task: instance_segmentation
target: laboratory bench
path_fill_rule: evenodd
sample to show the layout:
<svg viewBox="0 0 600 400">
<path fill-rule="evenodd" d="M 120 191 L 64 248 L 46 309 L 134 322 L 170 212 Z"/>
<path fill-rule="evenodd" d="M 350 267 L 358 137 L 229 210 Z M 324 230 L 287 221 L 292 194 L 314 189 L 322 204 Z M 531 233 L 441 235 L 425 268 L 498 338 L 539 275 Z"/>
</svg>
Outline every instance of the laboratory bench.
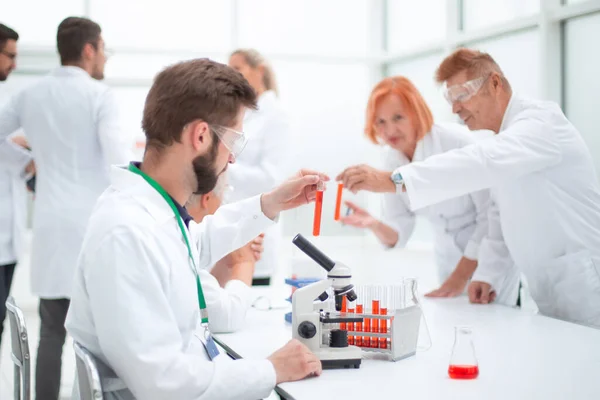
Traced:
<svg viewBox="0 0 600 400">
<path fill-rule="evenodd" d="M 357 253 L 347 257 L 358 266 L 353 271 L 356 283 L 390 283 L 406 276 L 416 277 L 421 284 L 420 300 L 431 338 L 431 347 L 426 350 L 427 338 L 423 328 L 419 339 L 420 348 L 415 356 L 394 362 L 374 357 L 366 352 L 359 369 L 324 370 L 321 376 L 278 385 L 276 390 L 283 399 L 331 399 L 358 400 L 377 398 L 428 399 L 511 399 L 600 399 L 600 330 L 542 316 L 532 312 L 498 304 L 480 305 L 470 304 L 466 296 L 450 299 L 427 299 L 422 295 L 437 285 L 431 257 L 393 251 L 379 253 L 377 262 L 369 262 L 370 255 Z M 256 297 L 261 297 L 263 305 L 249 310 L 245 327 L 236 333 L 214 335 L 218 342 L 233 358 L 266 358 L 292 338 L 292 327 L 283 317 L 292 307 L 282 308 L 282 287 L 256 289 Z M 478 378 L 471 380 L 453 380 L 448 377 L 448 368 L 454 340 L 455 326 L 470 326 L 474 333 L 473 341 L 480 372 Z"/>
</svg>

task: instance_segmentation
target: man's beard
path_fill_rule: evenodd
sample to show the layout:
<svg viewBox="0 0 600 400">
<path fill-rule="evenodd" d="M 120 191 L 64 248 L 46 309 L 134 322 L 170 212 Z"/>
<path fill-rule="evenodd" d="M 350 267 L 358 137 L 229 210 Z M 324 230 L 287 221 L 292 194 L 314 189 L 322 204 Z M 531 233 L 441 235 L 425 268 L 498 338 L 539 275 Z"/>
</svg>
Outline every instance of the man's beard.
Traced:
<svg viewBox="0 0 600 400">
<path fill-rule="evenodd" d="M 215 136 L 212 147 L 207 154 L 197 156 L 193 161 L 193 167 L 197 182 L 197 186 L 194 192 L 195 195 L 203 195 L 211 192 L 215 187 L 217 183 L 219 174 L 215 169 L 215 163 L 217 156 L 219 141 Z"/>
</svg>

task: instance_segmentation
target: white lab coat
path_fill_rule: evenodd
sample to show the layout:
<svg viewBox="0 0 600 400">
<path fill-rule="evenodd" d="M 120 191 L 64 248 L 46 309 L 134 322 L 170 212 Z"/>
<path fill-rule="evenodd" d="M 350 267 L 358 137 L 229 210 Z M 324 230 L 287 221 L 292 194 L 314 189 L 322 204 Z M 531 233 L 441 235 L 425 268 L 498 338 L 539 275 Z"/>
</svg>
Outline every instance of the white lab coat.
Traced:
<svg viewBox="0 0 600 400">
<path fill-rule="evenodd" d="M 0 266 L 17 262 L 22 254 L 24 237 L 26 232 L 27 210 L 27 197 L 25 168 L 32 159 L 30 152 L 13 143 L 8 138 L 0 142 Z"/>
<path fill-rule="evenodd" d="M 233 361 L 225 354 L 220 354 L 213 362 L 209 361 L 202 344 L 194 334 L 201 332 L 195 276 L 188 258 L 188 252 L 173 212 L 161 195 L 141 177 L 123 168 L 113 167 L 111 185 L 99 200 L 89 223 L 77 268 L 75 285 L 66 324 L 69 334 L 92 353 L 121 379 L 105 379 L 108 399 L 254 399 L 266 397 L 275 386 L 276 374 L 269 360 L 247 360 Z M 223 256 L 245 244 L 274 223 L 261 212 L 260 195 L 243 201 L 222 206 L 214 216 L 207 216 L 200 225 L 190 221 L 190 243 L 199 269 L 212 332 L 235 330 L 241 323 L 251 297 L 250 288 L 239 281 L 230 281 L 224 290 L 206 270 Z"/>
<path fill-rule="evenodd" d="M 502 229 L 507 247 L 517 266 L 523 270 L 533 296 L 542 314 L 579 323 L 600 327 L 600 189 L 590 153 L 579 133 L 554 103 L 529 100 L 513 95 L 508 106 L 498 135 L 470 146 L 432 157 L 425 161 L 401 167 L 399 171 L 404 178 L 411 207 L 416 209 L 474 191 L 491 187 L 499 208 Z M 492 264 L 484 268 L 478 268 L 473 279 L 488 282 L 494 287 L 507 271 Z"/>
<path fill-rule="evenodd" d="M 396 247 L 404 247 L 412 234 L 415 224 L 416 216 L 424 216 L 430 221 L 434 234 L 434 250 L 440 283 L 444 282 L 454 270 L 462 256 L 472 260 L 478 260 L 483 263 L 491 262 L 511 265 L 512 261 L 508 254 L 486 254 L 487 259 L 480 259 L 479 250 L 482 240 L 485 246 L 490 229 L 500 231 L 498 217 L 488 216 L 488 211 L 493 205 L 489 190 L 480 190 L 425 207 L 415 211 L 410 210 L 407 193 L 384 194 L 381 220 L 398 232 L 399 237 Z M 430 132 L 417 143 L 412 162 L 418 162 L 439 154 L 474 143 L 474 138 L 461 125 L 451 124 L 444 125 L 434 124 Z M 513 268 L 497 291 L 497 302 L 511 306 L 515 306 L 518 295 L 519 275 Z M 402 153 L 394 149 L 386 147 L 384 163 L 386 170 L 393 170 L 410 163 L 409 159 Z"/>
<path fill-rule="evenodd" d="M 118 121 L 117 105 L 107 86 L 93 79 L 83 70 L 77 67 L 68 66 L 58 68 L 35 84 L 14 96 L 0 111 L 0 140 L 22 127 L 31 146 L 36 165 L 36 198 L 34 209 L 31 274 L 32 292 L 39 297 L 48 299 L 69 297 L 77 258 L 89 216 L 98 197 L 108 185 L 108 173 L 110 164 L 125 163 L 130 160 L 131 138 L 120 131 Z"/>
<path fill-rule="evenodd" d="M 244 121 L 244 131 L 248 138 L 247 146 L 233 164 L 229 166 L 228 171 L 229 184 L 233 187 L 232 201 L 239 201 L 269 191 L 278 185 L 288 174 L 289 162 L 291 155 L 290 142 L 292 138 L 288 119 L 273 91 L 266 91 L 259 97 L 257 110 L 247 112 Z M 254 277 L 270 277 L 277 266 L 280 255 L 279 249 L 282 240 L 281 224 L 275 224 L 265 232 L 264 245 L 264 251 L 260 260 L 255 265 Z"/>
</svg>

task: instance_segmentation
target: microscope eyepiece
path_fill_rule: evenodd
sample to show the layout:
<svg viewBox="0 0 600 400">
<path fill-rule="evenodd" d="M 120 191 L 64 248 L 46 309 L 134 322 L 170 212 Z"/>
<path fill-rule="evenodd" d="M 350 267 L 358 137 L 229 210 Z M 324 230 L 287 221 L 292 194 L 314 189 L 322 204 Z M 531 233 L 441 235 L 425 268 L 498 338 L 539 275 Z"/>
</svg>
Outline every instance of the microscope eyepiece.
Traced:
<svg viewBox="0 0 600 400">
<path fill-rule="evenodd" d="M 335 264 L 333 261 L 317 248 L 303 236 L 299 234 L 291 241 L 295 245 L 308 256 L 312 259 L 328 272 L 331 271 Z"/>
</svg>

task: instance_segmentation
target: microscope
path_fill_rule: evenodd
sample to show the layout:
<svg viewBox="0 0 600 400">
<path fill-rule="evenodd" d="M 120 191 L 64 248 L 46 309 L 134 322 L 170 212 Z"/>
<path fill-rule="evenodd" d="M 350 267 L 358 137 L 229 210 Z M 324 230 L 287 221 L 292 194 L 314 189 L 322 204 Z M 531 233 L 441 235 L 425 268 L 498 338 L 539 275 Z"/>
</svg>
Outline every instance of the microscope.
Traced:
<svg viewBox="0 0 600 400">
<path fill-rule="evenodd" d="M 330 324 L 363 322 L 363 317 L 351 317 L 347 315 L 333 316 L 328 312 L 324 312 L 319 306 L 330 297 L 326 290 L 333 288 L 336 311 L 341 311 L 344 295 L 348 301 L 355 301 L 357 297 L 351 279 L 351 272 L 350 268 L 340 263 L 335 263 L 299 233 L 292 241 L 299 249 L 327 271 L 327 278 L 296 290 L 292 297 L 292 336 L 307 346 L 320 360 L 324 369 L 347 368 L 360 368 L 362 353 L 360 348 L 352 345 L 348 345 L 348 334 L 346 330 L 336 329 L 326 329 Z M 316 303 L 317 299 L 321 303 Z"/>
</svg>

